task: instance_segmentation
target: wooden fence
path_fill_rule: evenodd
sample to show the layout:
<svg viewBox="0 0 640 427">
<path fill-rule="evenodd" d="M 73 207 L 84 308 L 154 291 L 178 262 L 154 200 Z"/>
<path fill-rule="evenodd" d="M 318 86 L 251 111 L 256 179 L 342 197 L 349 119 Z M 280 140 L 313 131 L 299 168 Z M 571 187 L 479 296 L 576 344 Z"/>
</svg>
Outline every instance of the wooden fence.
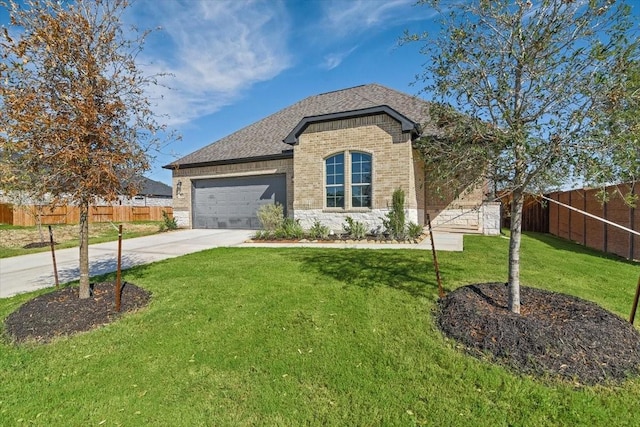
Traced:
<svg viewBox="0 0 640 427">
<path fill-rule="evenodd" d="M 629 232 L 576 212 L 552 202 L 549 202 L 549 233 L 602 251 L 619 255 L 628 259 L 640 259 L 640 237 Z M 635 231 L 640 230 L 640 209 L 628 206 L 617 192 L 628 194 L 632 189 L 627 185 L 606 187 L 607 192 L 613 195 L 606 203 L 602 203 L 597 196 L 599 189 L 584 189 L 552 193 L 548 197 L 559 202 L 605 219 Z M 633 194 L 638 195 L 638 189 L 634 188 Z"/>
<path fill-rule="evenodd" d="M 521 225 L 522 231 L 529 231 L 547 233 L 549 232 L 549 215 L 548 206 L 546 203 L 542 203 L 542 199 L 536 196 L 528 195 L 525 199 L 523 206 L 522 221 Z M 502 207 L 502 228 L 510 228 L 510 208 L 511 198 L 508 194 L 501 197 Z"/>
<path fill-rule="evenodd" d="M 552 201 L 543 201 L 540 197 L 528 196 L 523 207 L 522 230 L 547 233 L 602 251 L 615 254 L 630 259 L 640 260 L 640 237 L 628 232 L 557 204 Z M 607 186 L 606 191 L 613 196 L 604 204 L 598 196 L 599 189 L 582 189 L 563 192 L 556 192 L 546 195 L 551 199 L 615 223 L 635 231 L 640 230 L 640 207 L 634 208 L 627 205 L 618 193 L 627 194 L 631 191 L 630 185 Z M 503 227 L 509 227 L 509 210 L 510 198 L 506 194 L 503 200 Z M 637 185 L 633 194 L 639 195 Z"/>
<path fill-rule="evenodd" d="M 43 225 L 56 224 L 79 224 L 79 208 L 75 206 L 63 206 L 52 208 L 48 206 L 16 206 L 8 204 L 0 204 L 0 223 L 9 224 L 17 226 L 34 226 L 39 212 L 41 220 Z M 89 214 L 89 222 L 114 222 L 118 223 L 140 221 L 162 221 L 162 211 L 166 211 L 170 218 L 174 215 L 172 207 L 150 206 L 91 206 Z"/>
</svg>

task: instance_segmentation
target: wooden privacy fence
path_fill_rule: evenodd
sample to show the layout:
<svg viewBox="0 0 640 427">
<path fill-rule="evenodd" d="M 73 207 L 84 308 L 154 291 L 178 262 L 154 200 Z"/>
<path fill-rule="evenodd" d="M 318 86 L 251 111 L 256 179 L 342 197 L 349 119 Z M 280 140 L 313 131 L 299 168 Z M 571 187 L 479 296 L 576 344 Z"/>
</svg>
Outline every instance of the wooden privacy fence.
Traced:
<svg viewBox="0 0 640 427">
<path fill-rule="evenodd" d="M 17 226 L 34 226 L 37 222 L 37 217 L 39 212 L 42 225 L 57 224 L 79 224 L 79 208 L 75 206 L 63 206 L 52 208 L 48 206 L 18 206 L 7 204 L 0 204 L 0 223 L 9 224 Z M 91 206 L 89 214 L 89 222 L 122 222 L 145 221 L 162 221 L 162 211 L 166 211 L 170 218 L 174 215 L 172 207 L 150 206 Z"/>
<path fill-rule="evenodd" d="M 640 237 L 616 227 L 554 203 L 549 201 L 549 233 L 602 251 L 615 254 L 630 259 L 640 259 Z M 640 228 L 640 209 L 628 206 L 620 196 L 615 195 L 618 189 L 622 194 L 628 194 L 632 190 L 629 185 L 621 184 L 622 185 L 606 187 L 606 191 L 610 194 L 614 194 L 606 203 L 602 203 L 597 196 L 599 189 L 584 189 L 552 193 L 548 195 L 549 198 L 636 231 Z M 638 190 L 634 188 L 634 194 L 638 195 Z"/>
<path fill-rule="evenodd" d="M 602 203 L 598 195 L 600 189 L 583 189 L 551 193 L 546 196 L 554 201 L 544 201 L 539 197 L 531 195 L 526 197 L 523 209 L 522 224 L 522 230 L 547 233 L 602 251 L 615 254 L 630 259 L 640 259 L 640 237 L 629 232 L 554 203 L 556 201 L 612 222 L 635 231 L 640 230 L 640 205 L 636 208 L 630 207 L 617 193 L 627 194 L 631 192 L 631 187 L 625 183 L 620 185 L 607 187 L 606 192 L 613 195 L 606 203 Z M 510 196 L 506 193 L 502 199 L 503 205 L 503 227 L 509 227 L 509 214 Z M 637 186 L 632 194 L 639 195 Z"/>
<path fill-rule="evenodd" d="M 531 195 L 527 195 L 524 200 L 521 227 L 523 231 L 529 231 L 547 233 L 549 232 L 549 217 L 548 206 L 538 197 Z M 503 194 L 500 199 L 502 204 L 502 227 L 506 228 L 510 228 L 510 214 L 511 194 Z"/>
</svg>

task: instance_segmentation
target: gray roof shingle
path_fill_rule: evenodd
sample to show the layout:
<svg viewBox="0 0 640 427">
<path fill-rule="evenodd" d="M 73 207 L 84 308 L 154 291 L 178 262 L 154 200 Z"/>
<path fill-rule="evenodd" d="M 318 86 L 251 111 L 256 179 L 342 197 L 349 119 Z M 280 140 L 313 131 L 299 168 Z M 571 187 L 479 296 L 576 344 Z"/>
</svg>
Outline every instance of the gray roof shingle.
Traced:
<svg viewBox="0 0 640 427">
<path fill-rule="evenodd" d="M 169 169 L 221 162 L 228 162 L 266 157 L 292 156 L 291 146 L 283 142 L 286 137 L 303 118 L 307 117 L 362 109 L 387 105 L 414 122 L 423 125 L 428 122 L 428 103 L 416 97 L 376 84 L 368 84 L 308 97 L 261 120 L 181 158 L 164 167 Z"/>
<path fill-rule="evenodd" d="M 140 190 L 138 195 L 152 196 L 167 197 L 172 197 L 172 187 L 169 186 L 161 182 L 152 180 L 146 177 L 142 176 L 138 178 L 139 180 Z"/>
</svg>

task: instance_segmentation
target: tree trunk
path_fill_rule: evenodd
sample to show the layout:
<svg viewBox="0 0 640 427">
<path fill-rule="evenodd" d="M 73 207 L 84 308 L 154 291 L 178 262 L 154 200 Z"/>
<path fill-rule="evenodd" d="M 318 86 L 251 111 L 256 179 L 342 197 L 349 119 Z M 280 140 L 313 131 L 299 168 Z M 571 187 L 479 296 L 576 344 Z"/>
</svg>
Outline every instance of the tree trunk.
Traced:
<svg viewBox="0 0 640 427">
<path fill-rule="evenodd" d="M 513 192 L 513 198 L 511 208 L 510 241 L 509 250 L 509 297 L 508 306 L 509 310 L 516 314 L 520 314 L 520 254 L 521 232 L 522 215 L 524 198 L 523 194 L 521 190 L 517 190 Z"/>
<path fill-rule="evenodd" d="M 79 225 L 80 229 L 79 248 L 80 249 L 79 260 L 80 277 L 79 294 L 79 299 L 85 299 L 90 297 L 89 268 L 89 253 L 88 249 L 89 241 L 89 224 L 88 220 L 89 206 L 89 202 L 82 202 L 79 207 L 80 214 Z"/>
</svg>

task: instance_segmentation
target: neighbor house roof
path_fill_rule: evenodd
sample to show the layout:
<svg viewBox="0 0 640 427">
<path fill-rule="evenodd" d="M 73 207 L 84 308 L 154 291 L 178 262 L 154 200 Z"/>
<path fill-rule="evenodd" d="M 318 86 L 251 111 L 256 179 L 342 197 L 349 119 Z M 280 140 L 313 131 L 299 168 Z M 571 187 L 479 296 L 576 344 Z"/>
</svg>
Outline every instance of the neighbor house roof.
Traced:
<svg viewBox="0 0 640 427">
<path fill-rule="evenodd" d="M 169 169 L 229 163 L 244 162 L 254 160 L 283 158 L 292 157 L 292 146 L 283 141 L 298 127 L 304 124 L 306 119 L 326 115 L 339 115 L 346 112 L 370 110 L 374 111 L 389 108 L 416 125 L 423 125 L 428 122 L 428 103 L 416 97 L 376 84 L 368 84 L 345 89 L 311 96 L 198 150 L 164 167 Z"/>
<path fill-rule="evenodd" d="M 137 195 L 164 197 L 172 197 L 172 187 L 161 182 L 152 180 L 148 178 L 144 177 L 139 177 L 140 183 L 140 190 Z"/>
</svg>

